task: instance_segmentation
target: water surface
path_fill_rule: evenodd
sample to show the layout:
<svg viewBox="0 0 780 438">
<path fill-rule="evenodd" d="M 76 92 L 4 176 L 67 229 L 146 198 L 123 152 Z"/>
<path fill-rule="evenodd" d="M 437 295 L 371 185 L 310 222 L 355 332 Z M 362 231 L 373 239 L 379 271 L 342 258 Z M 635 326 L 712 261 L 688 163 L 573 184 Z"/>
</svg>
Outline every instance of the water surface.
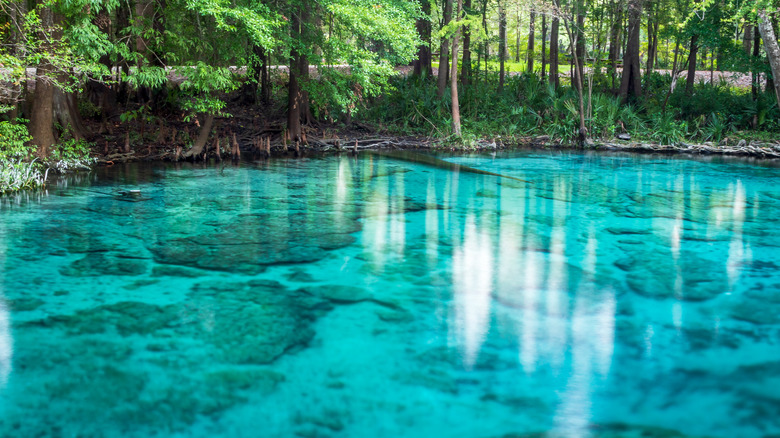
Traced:
<svg viewBox="0 0 780 438">
<path fill-rule="evenodd" d="M 780 433 L 780 204 L 780 168 L 718 158 L 709 161 L 651 156 L 519 152 L 505 154 L 444 157 L 447 161 L 528 181 L 455 171 L 377 156 L 310 158 L 206 167 L 186 165 L 113 167 L 49 189 L 47 194 L 0 198 L 0 436 L 463 437 L 542 436 L 604 437 L 669 436 L 758 437 Z"/>
</svg>

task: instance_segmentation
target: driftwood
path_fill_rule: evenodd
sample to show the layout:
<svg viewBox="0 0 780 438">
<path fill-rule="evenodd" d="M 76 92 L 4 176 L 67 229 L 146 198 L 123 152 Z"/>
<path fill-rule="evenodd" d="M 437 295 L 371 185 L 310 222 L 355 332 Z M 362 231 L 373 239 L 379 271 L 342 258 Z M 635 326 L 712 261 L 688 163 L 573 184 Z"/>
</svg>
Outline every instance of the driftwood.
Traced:
<svg viewBox="0 0 780 438">
<path fill-rule="evenodd" d="M 596 149 L 618 150 L 625 151 L 654 152 L 679 153 L 704 154 L 733 155 L 753 156 L 767 158 L 780 158 L 780 145 L 769 145 L 753 143 L 748 144 L 743 141 L 735 146 L 716 146 L 712 144 L 690 144 L 682 143 L 679 145 L 663 145 L 651 143 L 623 143 L 607 142 L 595 145 Z"/>
</svg>

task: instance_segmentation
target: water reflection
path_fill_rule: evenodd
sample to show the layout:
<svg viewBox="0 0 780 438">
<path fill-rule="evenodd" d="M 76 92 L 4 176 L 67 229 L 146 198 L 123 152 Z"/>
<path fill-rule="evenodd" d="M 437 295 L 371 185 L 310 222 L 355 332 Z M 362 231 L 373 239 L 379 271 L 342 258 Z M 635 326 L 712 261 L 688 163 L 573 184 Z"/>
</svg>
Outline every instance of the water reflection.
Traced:
<svg viewBox="0 0 780 438">
<path fill-rule="evenodd" d="M 6 386 L 11 371 L 13 351 L 13 343 L 11 335 L 11 318 L 6 301 L 4 287 L 4 282 L 0 280 L 0 391 Z M 6 236 L 7 230 L 4 224 L 0 223 L 0 273 L 2 273 L 3 269 L 6 265 L 8 237 Z"/>
<path fill-rule="evenodd" d="M 10 313 L 5 302 L 2 292 L 0 292 L 0 390 L 7 384 L 11 371 L 13 351 L 13 344 L 11 335 L 10 320 Z"/>
</svg>

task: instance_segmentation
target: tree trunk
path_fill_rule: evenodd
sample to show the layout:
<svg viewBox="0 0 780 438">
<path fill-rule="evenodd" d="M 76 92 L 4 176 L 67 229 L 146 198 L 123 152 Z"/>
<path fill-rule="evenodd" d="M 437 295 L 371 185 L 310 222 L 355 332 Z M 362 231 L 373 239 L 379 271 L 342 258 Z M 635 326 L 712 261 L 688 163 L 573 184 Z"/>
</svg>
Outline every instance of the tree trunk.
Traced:
<svg viewBox="0 0 780 438">
<path fill-rule="evenodd" d="M 648 43 L 648 47 L 646 69 L 645 75 L 651 73 L 654 69 L 657 50 L 658 27 L 657 10 L 657 5 L 654 13 L 651 3 L 651 7 L 648 13 L 647 27 Z"/>
<path fill-rule="evenodd" d="M 767 11 L 763 9 L 758 9 L 759 27 L 759 31 L 764 42 L 764 45 L 770 65 L 773 77 L 780 78 L 780 51 L 773 25 L 769 18 Z M 774 81 L 774 92 L 780 106 L 780 81 Z"/>
<path fill-rule="evenodd" d="M 585 25 L 585 7 L 584 0 L 578 0 L 576 4 L 577 9 L 576 14 L 576 25 L 573 34 L 576 41 L 575 48 L 576 46 L 576 51 L 575 55 L 577 60 L 573 62 L 575 67 L 577 76 L 579 77 L 580 85 L 584 83 L 583 79 L 584 75 L 583 74 L 586 54 L 585 35 L 584 29 Z"/>
<path fill-rule="evenodd" d="M 534 55 L 535 33 L 535 23 L 536 13 L 532 11 L 530 15 L 529 30 L 528 46 L 527 57 L 527 64 L 526 71 L 533 74 L 534 60 Z"/>
<path fill-rule="evenodd" d="M 198 136 L 193 146 L 184 156 L 186 158 L 194 156 L 199 156 L 203 151 L 213 126 L 214 118 L 214 114 L 207 114 L 206 119 L 202 125 Z"/>
<path fill-rule="evenodd" d="M 623 70 L 620 91 L 620 95 L 625 101 L 632 97 L 637 97 L 641 96 L 640 47 L 640 38 L 642 7 L 642 0 L 631 0 L 628 4 L 629 23 L 627 47 L 624 54 L 623 63 Z"/>
<path fill-rule="evenodd" d="M 465 25 L 462 27 L 463 37 L 463 54 L 461 72 L 461 81 L 464 85 L 468 85 L 471 75 L 471 38 L 469 25 Z M 465 9 L 471 9 L 472 0 L 466 0 L 464 4 Z"/>
<path fill-rule="evenodd" d="M 418 19 L 416 23 L 416 27 L 422 43 L 418 48 L 417 58 L 414 63 L 414 76 L 428 77 L 432 75 L 431 40 L 431 24 L 429 18 L 431 14 L 431 8 L 429 0 L 421 0 L 421 4 L 423 17 Z"/>
<path fill-rule="evenodd" d="M 546 15 L 543 14 L 542 17 L 542 65 L 541 76 L 543 80 L 546 78 L 546 65 L 547 61 L 546 48 L 547 30 Z"/>
<path fill-rule="evenodd" d="M 291 55 L 289 71 L 288 92 L 287 131 L 290 140 L 294 142 L 300 140 L 302 136 L 301 118 L 302 114 L 303 94 L 301 90 L 299 81 L 302 74 L 301 69 L 303 55 L 293 48 Z M 302 38 L 302 11 L 292 14 L 291 27 L 291 37 L 294 41 Z"/>
<path fill-rule="evenodd" d="M 55 121 L 64 129 L 68 131 L 74 139 L 80 140 L 85 138 L 87 132 L 78 109 L 76 94 L 73 92 L 68 92 L 59 88 L 55 88 L 53 94 L 52 106 Z M 69 80 L 68 75 L 64 74 L 60 74 L 57 82 L 65 83 Z"/>
<path fill-rule="evenodd" d="M 573 82 L 578 94 L 579 111 L 579 118 L 580 124 L 577 138 L 578 146 L 584 147 L 587 139 L 587 129 L 585 125 L 585 114 L 584 105 L 582 67 L 579 63 L 579 56 L 577 56 L 577 48 L 579 44 L 578 35 L 579 29 L 573 29 L 569 22 L 564 20 L 565 29 L 570 42 L 570 54 L 576 74 Z M 560 0 L 555 0 L 555 4 L 560 10 Z"/>
<path fill-rule="evenodd" d="M 622 4 L 619 0 L 618 2 L 613 3 L 613 8 L 614 14 L 610 31 L 609 44 L 609 53 L 608 57 L 610 65 L 610 71 L 612 78 L 612 87 L 615 88 L 617 65 L 620 57 L 622 38 L 622 32 L 623 28 L 622 23 L 623 19 L 622 17 L 623 13 Z"/>
<path fill-rule="evenodd" d="M 482 45 L 482 56 L 484 60 L 485 69 L 485 81 L 487 81 L 488 62 L 489 56 L 489 50 L 490 30 L 487 24 L 487 14 L 488 0 L 483 0 L 482 5 L 482 25 L 484 33 L 486 37 Z"/>
<path fill-rule="evenodd" d="M 53 127 L 53 106 L 54 86 L 50 79 L 53 69 L 51 65 L 47 63 L 43 63 L 36 68 L 35 91 L 33 97 L 30 116 L 29 129 L 30 134 L 33 138 L 32 143 L 38 147 L 38 155 L 46 158 L 55 142 Z"/>
<path fill-rule="evenodd" d="M 260 73 L 261 77 L 261 88 L 260 93 L 261 97 L 261 101 L 264 105 L 270 103 L 271 97 L 271 92 L 270 71 L 269 69 L 270 55 L 264 48 L 262 51 L 262 59 L 261 57 L 262 64 Z"/>
<path fill-rule="evenodd" d="M 498 91 L 501 92 L 505 81 L 505 67 L 507 34 L 507 24 L 506 11 L 504 5 L 499 1 L 498 5 L 499 11 L 499 59 L 500 65 L 499 78 Z"/>
<path fill-rule="evenodd" d="M 453 38 L 452 51 L 452 62 L 450 75 L 451 87 L 452 128 L 454 136 L 461 137 L 461 128 L 459 107 L 458 90 L 457 77 L 458 73 L 457 69 L 459 34 L 460 30 L 458 27 Z M 462 0 L 458 0 L 456 14 L 455 16 L 456 20 L 460 17 L 462 10 Z"/>
<path fill-rule="evenodd" d="M 120 70 L 119 74 L 117 92 L 117 99 L 120 104 L 126 104 L 129 99 L 129 85 L 126 79 L 129 74 L 129 64 L 128 59 L 120 56 L 118 60 L 117 65 Z M 125 37 L 124 33 L 130 25 L 130 15 L 131 7 L 129 2 L 119 2 L 116 9 L 116 26 L 114 29 L 114 37 L 115 41 Z"/>
<path fill-rule="evenodd" d="M 30 114 L 30 121 L 28 127 L 30 134 L 33 138 L 32 143 L 38 147 L 38 156 L 47 157 L 56 140 L 54 134 L 53 125 L 54 121 L 53 116 L 54 85 L 52 81 L 55 74 L 53 65 L 45 58 L 38 66 L 36 70 L 35 87 Z M 55 44 L 60 38 L 60 32 L 53 30 L 55 20 L 53 12 L 49 7 L 41 8 L 40 16 L 42 31 L 39 35 L 43 41 L 51 41 Z"/>
<path fill-rule="evenodd" d="M 443 98 L 446 87 L 447 77 L 449 64 L 448 60 L 449 46 L 449 38 L 445 36 L 441 38 L 438 74 L 437 93 L 439 98 Z M 444 6 L 442 23 L 442 27 L 446 26 L 451 21 L 452 7 L 452 0 L 444 0 Z"/>
<path fill-rule="evenodd" d="M 699 35 L 695 34 L 691 37 L 690 46 L 690 51 L 688 61 L 688 74 L 686 80 L 686 94 L 692 94 L 693 92 L 695 81 L 696 65 L 698 49 L 698 41 Z"/>
<path fill-rule="evenodd" d="M 549 82 L 557 89 L 559 86 L 559 56 L 558 57 L 559 49 L 559 18 L 555 16 L 552 20 L 550 42 L 550 69 Z"/>
<path fill-rule="evenodd" d="M 743 39 L 742 43 L 744 52 L 750 57 L 752 50 L 752 46 L 754 38 L 754 27 L 752 23 L 746 22 L 744 29 Z"/>
<path fill-rule="evenodd" d="M 756 66 L 760 52 L 761 41 L 760 32 L 753 31 L 754 38 L 753 43 L 753 48 L 751 64 L 751 88 L 752 96 L 754 101 L 758 99 L 758 95 L 760 90 L 760 73 L 756 70 Z"/>
<path fill-rule="evenodd" d="M 518 7 L 516 10 L 516 35 L 515 46 L 516 50 L 515 57 L 515 62 L 520 63 L 520 56 L 521 34 L 521 26 L 520 11 Z"/>
<path fill-rule="evenodd" d="M 666 96 L 662 105 L 662 112 L 665 113 L 668 100 L 670 96 L 674 91 L 676 86 L 677 78 L 679 72 L 678 69 L 678 63 L 680 44 L 680 38 L 681 37 L 677 36 L 675 49 L 674 52 L 675 53 L 672 70 L 671 77 L 671 82 L 669 91 Z"/>
</svg>

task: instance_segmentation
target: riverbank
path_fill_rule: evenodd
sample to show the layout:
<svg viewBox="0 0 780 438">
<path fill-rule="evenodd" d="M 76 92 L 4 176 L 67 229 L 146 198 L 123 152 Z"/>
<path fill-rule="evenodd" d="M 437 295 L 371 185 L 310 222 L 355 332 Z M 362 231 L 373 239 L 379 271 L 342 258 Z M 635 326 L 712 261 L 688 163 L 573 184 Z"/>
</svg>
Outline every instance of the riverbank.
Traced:
<svg viewBox="0 0 780 438">
<path fill-rule="evenodd" d="M 374 131 L 363 125 L 355 124 L 356 129 L 337 131 L 333 130 L 321 131 L 310 130 L 304 143 L 293 143 L 285 140 L 282 127 L 268 127 L 259 131 L 244 130 L 239 134 L 227 132 L 220 139 L 209 144 L 202 155 L 184 159 L 182 145 L 147 144 L 135 149 L 96 154 L 98 164 L 111 165 L 119 162 L 138 161 L 194 161 L 239 159 L 248 156 L 259 158 L 267 158 L 275 156 L 301 156 L 311 153 L 356 153 L 367 150 L 396 149 L 426 149 L 434 151 L 460 151 L 464 152 L 523 148 L 553 150 L 578 150 L 611 151 L 663 154 L 712 155 L 740 156 L 767 159 L 780 159 L 780 142 L 739 141 L 735 144 L 715 144 L 711 142 L 700 144 L 681 143 L 672 145 L 628 141 L 617 139 L 591 141 L 585 148 L 551 141 L 548 136 L 501 138 L 477 140 L 467 146 L 447 139 L 435 139 L 411 136 L 389 135 Z"/>
</svg>

